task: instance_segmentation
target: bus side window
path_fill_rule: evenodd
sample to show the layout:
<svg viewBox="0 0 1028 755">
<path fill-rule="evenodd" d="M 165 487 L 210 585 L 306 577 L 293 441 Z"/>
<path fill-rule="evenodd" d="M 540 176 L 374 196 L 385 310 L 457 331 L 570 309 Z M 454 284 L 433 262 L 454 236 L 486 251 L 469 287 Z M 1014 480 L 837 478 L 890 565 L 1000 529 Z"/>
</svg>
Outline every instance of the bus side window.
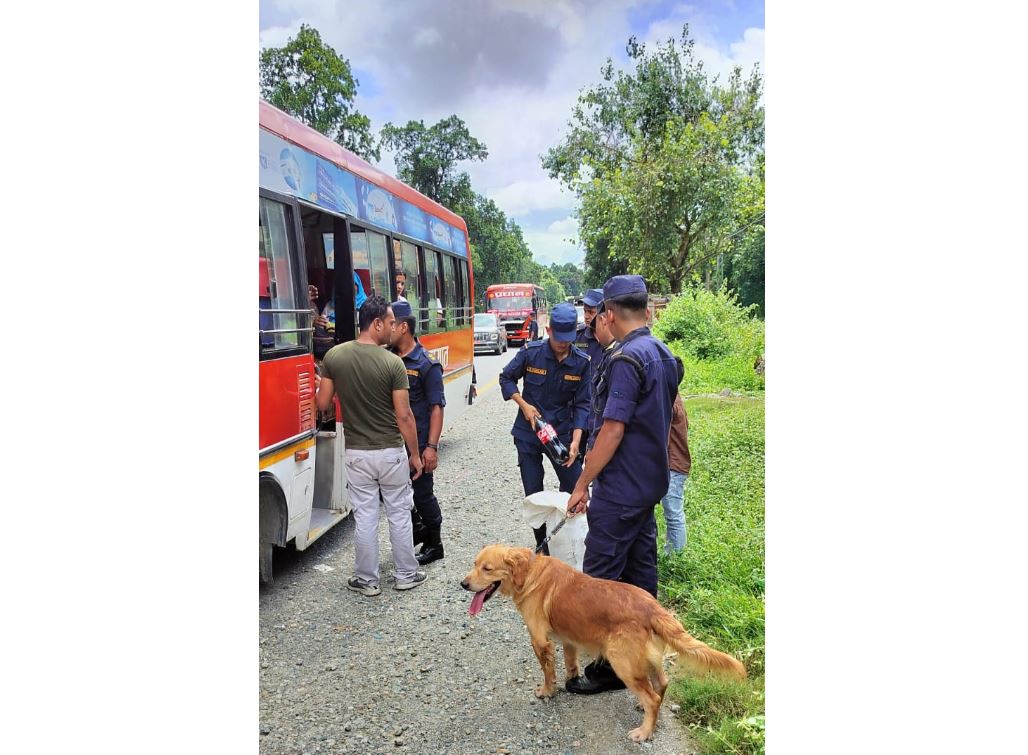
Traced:
<svg viewBox="0 0 1028 755">
<path fill-rule="evenodd" d="M 443 255 L 444 262 L 446 315 L 445 319 L 447 327 L 453 328 L 459 324 L 459 303 L 457 293 L 456 258 L 450 255 Z"/>
<path fill-rule="evenodd" d="M 394 240 L 394 262 L 396 271 L 393 301 L 399 296 L 399 285 L 402 280 L 404 287 L 404 295 L 411 307 L 412 311 L 419 320 L 418 327 L 422 329 L 420 308 L 423 301 L 422 280 L 417 247 L 405 241 Z"/>
<path fill-rule="evenodd" d="M 260 343 L 262 352 L 311 347 L 310 327 L 311 319 L 306 300 L 306 281 L 301 290 L 299 255 L 292 231 L 293 227 L 292 208 L 279 202 L 261 196 L 259 218 L 260 233 L 259 254 L 260 263 L 259 282 L 260 289 L 259 306 L 260 312 L 259 329 L 262 333 Z"/>
<path fill-rule="evenodd" d="M 443 297 L 444 293 L 440 254 L 435 251 L 426 248 L 424 251 L 425 255 L 426 281 L 425 304 L 428 328 L 426 332 L 435 332 L 445 329 L 446 325 Z"/>
</svg>

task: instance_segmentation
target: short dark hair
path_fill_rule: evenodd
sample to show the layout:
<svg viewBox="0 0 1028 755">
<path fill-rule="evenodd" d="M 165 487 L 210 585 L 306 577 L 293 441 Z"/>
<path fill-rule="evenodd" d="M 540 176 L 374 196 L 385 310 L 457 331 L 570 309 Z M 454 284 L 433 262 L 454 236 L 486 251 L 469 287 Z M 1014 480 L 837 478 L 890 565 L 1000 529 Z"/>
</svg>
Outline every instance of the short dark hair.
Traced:
<svg viewBox="0 0 1028 755">
<path fill-rule="evenodd" d="M 635 293 L 631 294 L 627 294 L 615 300 L 606 300 L 606 309 L 615 309 L 619 315 L 625 312 L 638 313 L 647 309 L 648 301 L 648 295 L 644 293 Z"/>
<path fill-rule="evenodd" d="M 369 329 L 375 319 L 384 319 L 391 304 L 381 296 L 376 294 L 371 294 L 366 300 L 360 308 L 358 314 L 359 330 L 363 332 Z"/>
<path fill-rule="evenodd" d="M 397 322 L 397 326 L 404 324 L 408 325 L 408 329 L 412 336 L 416 335 L 416 327 L 417 319 L 413 314 L 407 317 L 398 319 Z"/>
</svg>

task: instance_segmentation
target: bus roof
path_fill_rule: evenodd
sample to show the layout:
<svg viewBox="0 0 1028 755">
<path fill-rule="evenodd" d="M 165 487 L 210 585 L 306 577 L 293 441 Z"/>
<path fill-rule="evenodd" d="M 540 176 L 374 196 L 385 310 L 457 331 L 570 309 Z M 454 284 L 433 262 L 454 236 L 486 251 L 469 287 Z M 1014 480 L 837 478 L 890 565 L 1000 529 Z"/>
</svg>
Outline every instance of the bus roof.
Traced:
<svg viewBox="0 0 1028 755">
<path fill-rule="evenodd" d="M 431 215 L 443 219 L 467 233 L 467 225 L 461 217 L 406 184 L 376 168 L 335 142 L 267 102 L 260 100 L 259 121 L 261 127 L 317 155 L 413 204 Z"/>
</svg>

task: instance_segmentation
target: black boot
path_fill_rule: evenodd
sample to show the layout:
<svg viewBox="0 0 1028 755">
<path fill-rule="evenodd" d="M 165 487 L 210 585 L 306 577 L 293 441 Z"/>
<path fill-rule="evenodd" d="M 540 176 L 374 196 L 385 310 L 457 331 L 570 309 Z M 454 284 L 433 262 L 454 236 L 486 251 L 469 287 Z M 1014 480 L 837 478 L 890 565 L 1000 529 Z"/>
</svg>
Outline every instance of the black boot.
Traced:
<svg viewBox="0 0 1028 755">
<path fill-rule="evenodd" d="M 444 558 L 444 550 L 440 538 L 440 527 L 426 528 L 425 533 L 424 544 L 421 553 L 417 554 L 417 560 L 419 564 L 423 566 L 440 559 Z"/>
<path fill-rule="evenodd" d="M 616 674 L 606 659 L 598 658 L 587 666 L 583 675 L 568 680 L 565 685 L 567 691 L 576 694 L 595 694 L 607 691 L 625 689 L 626 685 Z"/>
</svg>

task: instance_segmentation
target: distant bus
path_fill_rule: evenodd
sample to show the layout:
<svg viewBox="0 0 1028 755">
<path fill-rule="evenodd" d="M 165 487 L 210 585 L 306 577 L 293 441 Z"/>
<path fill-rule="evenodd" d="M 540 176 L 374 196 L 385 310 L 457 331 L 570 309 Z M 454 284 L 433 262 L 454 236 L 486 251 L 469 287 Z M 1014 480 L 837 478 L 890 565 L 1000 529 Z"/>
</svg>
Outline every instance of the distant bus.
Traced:
<svg viewBox="0 0 1028 755">
<path fill-rule="evenodd" d="M 524 343 L 528 340 L 529 332 L 526 321 L 529 313 L 533 313 L 538 323 L 538 334 L 540 338 L 545 337 L 545 328 L 548 324 L 548 307 L 544 290 L 538 285 L 526 283 L 511 283 L 507 284 L 496 284 L 488 287 L 485 294 L 487 312 L 495 313 L 507 332 L 508 343 Z"/>
</svg>

